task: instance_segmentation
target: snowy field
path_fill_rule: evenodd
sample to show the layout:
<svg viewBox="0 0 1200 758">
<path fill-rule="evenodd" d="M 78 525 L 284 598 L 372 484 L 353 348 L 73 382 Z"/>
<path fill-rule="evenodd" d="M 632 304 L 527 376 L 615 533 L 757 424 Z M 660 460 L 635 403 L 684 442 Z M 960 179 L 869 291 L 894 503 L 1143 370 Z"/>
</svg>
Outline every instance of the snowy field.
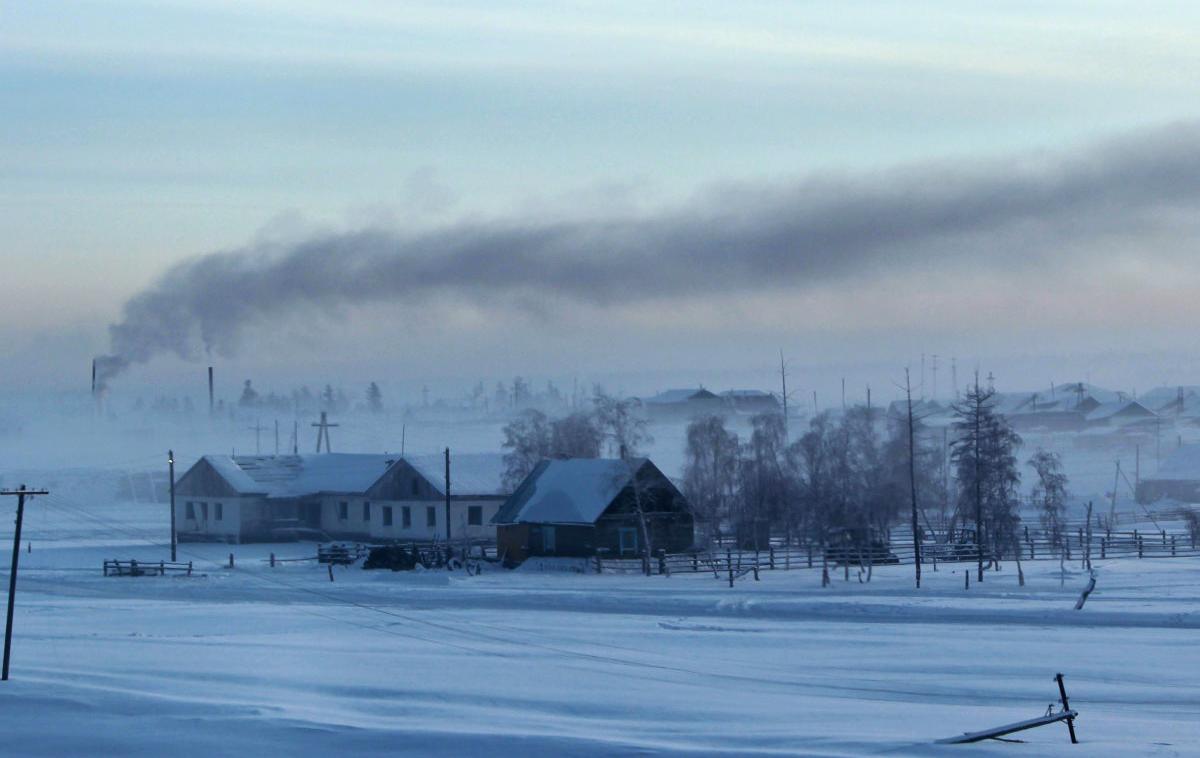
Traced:
<svg viewBox="0 0 1200 758">
<path fill-rule="evenodd" d="M 1075 565 L 1063 579 L 1055 562 L 1026 563 L 1027 586 L 1019 589 L 1013 565 L 964 590 L 961 566 L 942 565 L 919 593 L 911 588 L 911 567 L 877 568 L 870 584 L 841 580 L 823 591 L 817 571 L 765 572 L 759 583 L 746 576 L 733 590 L 710 574 L 649 578 L 521 569 L 476 576 L 335 569 L 335 582 L 313 562 L 267 567 L 265 556 L 298 557 L 315 553 L 313 544 L 240 546 L 182 544 L 180 558 L 196 565 L 193 577 L 104 578 L 99 569 L 104 558 L 163 560 L 161 507 L 96 505 L 52 495 L 31 502 L 27 525 L 32 551 L 23 554 L 12 670 L 0 715 L 7 755 L 656 755 L 1195 755 L 1200 749 L 1200 560 L 1174 559 L 1098 563 L 1099 586 L 1082 612 L 1071 610 L 1085 577 Z M 1014 736 L 1027 742 L 937 746 L 936 739 L 1041 715 L 1058 696 L 1052 676 L 1064 672 L 1083 745 L 1070 746 L 1065 726 L 1053 725 Z M 224 566 L 232 549 L 236 568 Z"/>
</svg>

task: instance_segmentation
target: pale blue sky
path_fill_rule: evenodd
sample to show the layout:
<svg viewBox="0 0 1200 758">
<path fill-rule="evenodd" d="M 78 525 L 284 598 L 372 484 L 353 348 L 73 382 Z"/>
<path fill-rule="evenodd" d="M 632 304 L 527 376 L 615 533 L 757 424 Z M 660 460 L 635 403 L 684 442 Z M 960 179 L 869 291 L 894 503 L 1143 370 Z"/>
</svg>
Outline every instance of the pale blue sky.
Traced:
<svg viewBox="0 0 1200 758">
<path fill-rule="evenodd" d="M 1082 145 L 1101 136 L 1196 117 L 1200 21 L 1195 3 L 976 3 L 936 2 L 432 3 L 279 1 L 40 2 L 0 5 L 0 233 L 5 241 L 5 274 L 21 284 L 0 300 L 0 339 L 23 351 L 40 339 L 105 350 L 104 327 L 119 317 L 121 304 L 179 259 L 246 244 L 267 227 L 433 226 L 466 217 L 571 214 L 604 206 L 645 210 L 681 200 L 715 182 L 789 179 L 823 171 L 867 170 L 932 159 L 975 158 Z M 940 341 L 946 352 L 978 340 L 945 327 L 964 306 L 922 304 L 929 316 L 907 325 L 914 340 L 895 351 Z M 773 344 L 787 337 L 791 311 L 767 301 L 738 311 Z M 630 309 L 613 318 L 633 332 L 663 316 L 666 340 L 688 329 L 675 316 Z M 488 332 L 467 316 L 455 334 L 486 352 Z M 860 340 L 841 359 L 874 360 L 860 324 L 845 329 Z M 1129 344 L 1144 344 L 1136 323 L 1120 333 Z M 717 338 L 746 343 L 735 330 L 714 329 Z M 997 338 L 995 351 L 1011 355 L 1016 345 Z"/>
</svg>

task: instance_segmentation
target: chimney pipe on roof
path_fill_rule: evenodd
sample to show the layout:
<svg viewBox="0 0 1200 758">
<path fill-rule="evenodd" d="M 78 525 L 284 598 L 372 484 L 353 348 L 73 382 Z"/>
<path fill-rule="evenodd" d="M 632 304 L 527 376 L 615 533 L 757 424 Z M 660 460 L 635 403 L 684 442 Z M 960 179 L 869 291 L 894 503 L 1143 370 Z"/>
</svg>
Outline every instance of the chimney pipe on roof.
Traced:
<svg viewBox="0 0 1200 758">
<path fill-rule="evenodd" d="M 208 382 L 209 409 L 211 418 L 215 411 L 214 398 L 214 390 L 213 367 L 209 366 L 207 370 Z"/>
</svg>

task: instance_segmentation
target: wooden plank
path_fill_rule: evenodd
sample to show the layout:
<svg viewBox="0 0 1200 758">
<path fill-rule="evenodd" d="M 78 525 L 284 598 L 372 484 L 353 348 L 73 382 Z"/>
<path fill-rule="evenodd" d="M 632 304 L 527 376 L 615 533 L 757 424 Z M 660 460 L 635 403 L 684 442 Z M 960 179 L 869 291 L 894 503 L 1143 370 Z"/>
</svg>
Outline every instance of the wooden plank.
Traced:
<svg viewBox="0 0 1200 758">
<path fill-rule="evenodd" d="M 998 737 L 1017 732 L 1075 718 L 1079 714 L 1072 710 L 1061 711 L 1061 712 L 977 732 L 966 733 L 960 736 L 942 739 L 937 741 L 938 744 L 960 744 L 971 743 Z"/>
</svg>

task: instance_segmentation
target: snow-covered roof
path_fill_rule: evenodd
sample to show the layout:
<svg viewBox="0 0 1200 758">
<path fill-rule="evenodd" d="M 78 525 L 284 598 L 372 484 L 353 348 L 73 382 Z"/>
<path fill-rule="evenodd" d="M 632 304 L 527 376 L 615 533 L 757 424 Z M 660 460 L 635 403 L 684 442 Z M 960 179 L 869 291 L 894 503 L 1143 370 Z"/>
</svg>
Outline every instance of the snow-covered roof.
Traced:
<svg viewBox="0 0 1200 758">
<path fill-rule="evenodd" d="M 1085 421 L 1103 421 L 1123 413 L 1144 417 L 1151 417 L 1155 414 L 1137 401 L 1128 400 L 1103 403 L 1085 415 Z"/>
<path fill-rule="evenodd" d="M 451 493 L 456 496 L 475 495 L 506 495 L 510 493 L 503 483 L 505 471 L 504 456 L 500 454 L 483 453 L 479 454 L 462 454 L 452 453 L 450 460 Z M 439 492 L 444 493 L 445 465 L 443 454 L 406 455 L 402 458 L 415 469 Z"/>
<path fill-rule="evenodd" d="M 712 399 L 716 397 L 713 393 L 702 388 L 698 389 L 672 389 L 664 391 L 650 397 L 644 398 L 643 402 L 647 404 L 662 404 L 683 403 L 695 399 Z"/>
<path fill-rule="evenodd" d="M 774 399 L 773 393 L 767 391 L 755 389 L 731 389 L 719 393 L 721 397 L 736 399 L 765 399 L 769 398 Z"/>
<path fill-rule="evenodd" d="M 210 455 L 203 458 L 240 494 L 259 494 L 274 498 L 289 498 L 326 492 L 333 493 L 361 493 L 370 488 L 400 456 L 395 455 L 329 453 L 274 456 L 236 456 Z"/>
<path fill-rule="evenodd" d="M 625 486 L 631 482 L 632 472 L 647 463 L 646 459 L 578 459 L 547 460 L 539 464 L 501 508 L 494 519 L 495 523 L 593 524 L 604 512 Z"/>
<path fill-rule="evenodd" d="M 1200 387 L 1184 385 L 1185 386 L 1157 387 L 1139 395 L 1137 399 L 1148 408 L 1157 411 L 1163 411 L 1177 414 L 1194 408 L 1200 401 Z M 1180 401 L 1181 395 L 1183 402 L 1181 406 Z"/>
</svg>

